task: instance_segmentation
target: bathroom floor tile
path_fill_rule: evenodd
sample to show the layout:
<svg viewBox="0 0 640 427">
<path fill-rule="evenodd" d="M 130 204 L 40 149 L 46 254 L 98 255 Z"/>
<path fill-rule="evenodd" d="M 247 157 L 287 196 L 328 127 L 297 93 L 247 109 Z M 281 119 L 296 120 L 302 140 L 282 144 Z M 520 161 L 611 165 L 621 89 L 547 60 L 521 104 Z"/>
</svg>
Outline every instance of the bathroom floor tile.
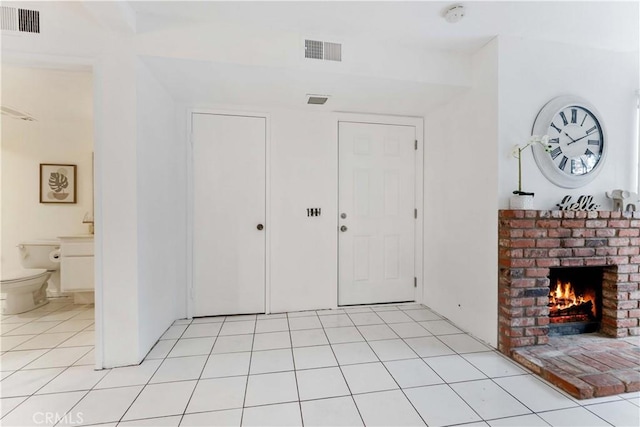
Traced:
<svg viewBox="0 0 640 427">
<path fill-rule="evenodd" d="M 348 315 L 344 314 L 331 314 L 333 315 L 319 316 L 319 317 L 323 327 L 325 328 L 348 327 L 354 325 Z"/>
<path fill-rule="evenodd" d="M 167 357 L 179 357 L 201 355 L 207 355 L 211 352 L 215 339 L 214 337 L 206 337 L 204 338 L 184 338 L 179 340 L 170 352 Z"/>
<path fill-rule="evenodd" d="M 209 337 L 213 337 L 217 336 L 221 329 L 223 323 L 195 323 L 189 325 L 185 331 L 182 338 L 194 338 Z"/>
<path fill-rule="evenodd" d="M 302 415 L 305 426 L 313 427 L 334 426 L 364 426 L 353 398 L 349 396 L 308 401 L 301 402 Z"/>
<path fill-rule="evenodd" d="M 459 334 L 464 332 L 454 326 L 450 323 L 444 320 L 433 320 L 431 321 L 426 321 L 418 323 L 425 329 L 428 330 L 431 334 L 436 335 Z"/>
<path fill-rule="evenodd" d="M 598 416 L 586 409 L 581 407 L 553 411 L 543 412 L 538 415 L 540 417 L 552 426 L 574 426 L 607 427 L 611 425 Z M 640 422 L 640 418 L 636 421 Z"/>
<path fill-rule="evenodd" d="M 288 331 L 283 332 L 259 333 L 254 335 L 253 347 L 253 351 L 269 350 L 276 349 L 282 349 L 291 347 L 291 339 L 290 335 Z"/>
<path fill-rule="evenodd" d="M 25 396 L 30 396 L 43 387 L 61 373 L 63 372 L 64 368 L 51 368 L 45 369 L 18 371 L 7 378 L 3 379 L 0 383 L 3 398 Z"/>
<path fill-rule="evenodd" d="M 440 316 L 427 309 L 422 308 L 420 309 L 408 310 L 404 310 L 405 314 L 406 314 L 412 319 L 418 322 L 422 321 L 435 320 L 441 320 Z"/>
<path fill-rule="evenodd" d="M 281 349 L 279 350 L 270 350 L 253 352 L 251 359 L 250 374 L 260 374 L 273 372 L 288 371 L 294 370 L 293 357 L 290 349 Z"/>
<path fill-rule="evenodd" d="M 123 420 L 130 420 L 183 414 L 187 406 L 189 400 L 196 385 L 196 381 L 181 381 L 169 383 L 153 384 L 145 386 L 134 402 L 124 415 Z"/>
<path fill-rule="evenodd" d="M 77 333 L 73 336 L 59 345 L 58 347 L 69 347 L 86 346 L 90 346 L 95 345 L 95 335 L 94 331 L 82 331 Z"/>
<path fill-rule="evenodd" d="M 322 325 L 318 317 L 314 315 L 315 316 L 297 317 L 289 318 L 289 326 L 291 331 L 298 330 L 302 330 L 315 329 L 322 328 Z"/>
<path fill-rule="evenodd" d="M 393 311 L 380 311 L 376 312 L 381 319 L 388 324 L 401 323 L 410 322 L 413 320 L 403 312 L 399 310 Z"/>
<path fill-rule="evenodd" d="M 433 357 L 424 359 L 429 366 L 445 381 L 449 383 L 482 379 L 487 378 L 484 374 L 460 356 L 456 355 L 449 356 L 445 356 Z"/>
<path fill-rule="evenodd" d="M 416 322 L 412 322 L 408 323 L 395 323 L 389 325 L 392 330 L 399 336 L 402 338 L 410 338 L 430 336 L 432 334 Z"/>
<path fill-rule="evenodd" d="M 142 385 L 147 384 L 161 364 L 161 360 L 145 360 L 141 365 L 117 368 L 110 369 L 106 375 L 95 387 L 96 389 Z"/>
<path fill-rule="evenodd" d="M 234 410 L 229 410 L 206 412 L 190 414 L 185 414 L 180 425 L 183 427 L 239 427 L 241 422 L 242 414 L 242 409 L 232 409 Z M 178 422 L 181 420 L 178 416 Z"/>
<path fill-rule="evenodd" d="M 386 323 L 375 313 L 370 310 L 367 312 L 360 312 L 354 313 L 347 311 L 349 317 L 353 323 L 358 326 L 382 324 Z"/>
<path fill-rule="evenodd" d="M 248 381 L 245 402 L 245 406 L 253 406 L 298 401 L 298 397 L 297 386 L 294 372 L 282 372 L 257 375 L 250 375 Z"/>
<path fill-rule="evenodd" d="M 88 346 L 86 347 L 80 347 L 58 348 L 53 349 L 47 352 L 37 359 L 30 363 L 22 369 L 37 369 L 55 367 L 65 367 L 73 365 L 77 361 L 94 348 Z"/>
<path fill-rule="evenodd" d="M 293 349 L 295 365 L 296 370 L 325 367 L 337 366 L 337 362 L 332 351 L 331 347 L 327 345 L 328 346 L 301 347 Z"/>
<path fill-rule="evenodd" d="M 533 411 L 537 412 L 567 408 L 577 406 L 575 402 L 570 399 L 546 384 L 530 375 L 522 375 L 516 376 L 499 378 L 493 379 L 497 384 Z"/>
<path fill-rule="evenodd" d="M 297 378 L 298 388 L 300 396 L 300 400 L 309 400 L 342 396 L 348 396 L 350 393 L 349 389 L 339 368 L 338 367 L 327 368 L 311 369 L 296 372 Z"/>
<path fill-rule="evenodd" d="M 245 376 L 249 374 L 249 369 L 251 356 L 251 352 L 245 352 L 243 353 L 234 353 L 212 354 L 209 358 L 202 374 L 202 378 L 209 378 L 235 376 Z"/>
<path fill-rule="evenodd" d="M 191 398 L 186 412 L 189 413 L 242 408 L 247 380 L 245 376 L 205 379 L 199 381 Z"/>
<path fill-rule="evenodd" d="M 41 334 L 17 346 L 14 350 L 26 350 L 45 349 L 49 349 L 54 348 L 61 344 L 65 341 L 72 337 L 76 333 L 72 332 L 67 332 L 63 333 L 59 333 Z"/>
<path fill-rule="evenodd" d="M 455 354 L 455 352 L 435 337 L 420 337 L 418 338 L 410 338 L 404 340 L 420 357 L 429 357 Z"/>
<path fill-rule="evenodd" d="M 237 335 L 248 334 L 253 334 L 255 329 L 255 321 L 248 321 L 227 321 L 223 324 L 221 329 L 219 333 L 220 336 Z"/>
<path fill-rule="evenodd" d="M 242 424 L 244 426 L 267 427 L 301 426 L 302 422 L 301 418 L 300 407 L 298 403 L 285 403 L 256 407 L 252 407 L 244 409 Z"/>
<path fill-rule="evenodd" d="M 176 339 L 168 339 L 166 340 L 159 340 L 148 354 L 146 359 L 162 359 L 166 357 L 169 353 L 178 340 Z"/>
<path fill-rule="evenodd" d="M 91 389 L 109 372 L 105 370 L 97 371 L 90 366 L 69 367 L 63 372 L 38 391 L 38 394 L 55 393 L 86 390 Z M 23 371 L 26 372 L 33 372 L 31 371 Z"/>
<path fill-rule="evenodd" d="M 421 359 L 409 359 L 407 360 L 401 360 L 385 362 L 384 364 L 393 377 L 400 386 L 402 388 L 440 384 L 444 381 Z"/>
<path fill-rule="evenodd" d="M 366 426 L 424 426 L 425 424 L 411 404 L 402 392 L 398 390 L 389 391 L 356 395 L 354 397 L 355 402 L 363 419 Z"/>
<path fill-rule="evenodd" d="M 402 340 L 397 339 L 393 340 L 374 341 L 368 342 L 381 361 L 397 360 L 404 359 L 416 358 L 420 357 Z"/>
<path fill-rule="evenodd" d="M 325 332 L 331 344 L 336 344 L 349 342 L 353 342 L 366 341 L 355 327 L 335 327 L 325 329 Z"/>
<path fill-rule="evenodd" d="M 207 356 L 189 356 L 191 357 L 168 358 L 163 361 L 161 365 L 152 377 L 150 383 L 170 382 L 190 380 L 198 379 L 201 373 L 207 359 Z"/>
<path fill-rule="evenodd" d="M 59 393 L 53 394 L 32 396 L 27 399 L 8 414 L 2 418 L 2 425 L 15 427 L 22 426 L 45 425 L 53 425 L 52 423 L 48 423 L 45 417 L 46 413 L 57 414 L 63 414 L 70 410 L 87 392 L 71 392 L 69 393 Z"/>
<path fill-rule="evenodd" d="M 343 366 L 342 371 L 352 394 L 366 393 L 370 392 L 397 389 L 399 387 L 394 380 L 382 364 L 383 363 L 371 363 Z"/>
<path fill-rule="evenodd" d="M 367 342 L 358 342 L 356 343 L 348 343 L 332 345 L 333 350 L 340 365 L 358 364 L 361 363 L 376 362 L 379 360 Z"/>
<path fill-rule="evenodd" d="M 142 386 L 136 386 L 132 387 L 128 387 L 90 391 L 68 414 L 67 423 L 62 422 L 58 425 L 67 426 L 77 425 L 77 420 L 82 419 L 83 424 L 87 425 L 119 421 L 123 415 L 131 405 L 142 390 Z"/>
<path fill-rule="evenodd" d="M 251 351 L 252 347 L 253 339 L 253 335 L 236 335 L 232 336 L 222 336 L 218 337 L 214 345 L 212 352 L 214 354 L 223 353 L 242 352 Z"/>
<path fill-rule="evenodd" d="M 279 318 L 277 319 L 265 319 L 257 320 L 255 333 L 259 333 L 276 332 L 289 330 L 288 320 L 285 318 Z"/>
<path fill-rule="evenodd" d="M 367 325 L 365 326 L 359 326 L 357 328 L 364 338 L 368 341 L 382 340 L 397 339 L 398 335 L 387 325 Z"/>
<path fill-rule="evenodd" d="M 436 385 L 432 386 L 413 388 L 405 390 L 406 395 L 425 421 L 428 426 L 442 426 L 480 421 L 481 419 L 464 400 L 459 397 L 448 385 Z"/>
<path fill-rule="evenodd" d="M 474 411 L 484 419 L 491 419 L 530 414 L 531 411 L 492 381 L 488 380 L 473 381 L 454 384 L 449 385 Z"/>
<path fill-rule="evenodd" d="M 321 345 L 329 344 L 328 340 L 323 329 L 314 329 L 308 330 L 290 331 L 293 347 L 299 347 Z"/>
</svg>

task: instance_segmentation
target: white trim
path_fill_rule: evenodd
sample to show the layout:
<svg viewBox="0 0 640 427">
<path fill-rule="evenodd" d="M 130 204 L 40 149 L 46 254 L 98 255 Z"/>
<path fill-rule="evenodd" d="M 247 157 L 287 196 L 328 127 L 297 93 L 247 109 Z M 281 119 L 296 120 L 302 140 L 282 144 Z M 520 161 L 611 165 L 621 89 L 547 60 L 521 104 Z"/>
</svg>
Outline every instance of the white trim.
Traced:
<svg viewBox="0 0 640 427">
<path fill-rule="evenodd" d="M 416 153 L 415 188 L 415 206 L 418 210 L 418 218 L 416 219 L 415 236 L 414 267 L 417 284 L 415 291 L 415 302 L 423 304 L 425 300 L 424 293 L 424 207 L 424 156 L 425 152 L 424 145 L 424 119 L 416 117 L 393 116 L 347 113 L 336 113 L 336 137 L 335 141 L 336 149 L 336 154 L 339 155 L 338 144 L 338 128 L 340 122 L 364 123 L 390 125 L 403 126 L 413 126 L 415 129 L 415 137 L 418 142 L 418 148 Z M 339 276 L 337 276 L 335 285 L 332 293 L 335 293 L 336 309 L 338 306 L 338 296 Z M 336 250 L 336 260 L 339 269 L 339 254 Z M 338 201 L 338 189 L 336 189 L 336 200 Z M 336 225 L 339 212 L 339 208 L 336 217 Z"/>
<path fill-rule="evenodd" d="M 270 266 L 271 230 L 271 205 L 270 201 L 271 177 L 271 150 L 270 127 L 271 117 L 269 113 L 199 108 L 187 108 L 187 115 L 188 124 L 187 129 L 187 213 L 187 285 L 186 289 L 187 297 L 187 318 L 192 318 L 194 313 L 194 300 L 195 292 L 193 280 L 193 230 L 194 226 L 193 215 L 194 194 L 193 169 L 193 114 L 205 114 L 244 117 L 265 118 L 265 238 L 265 313 L 269 314 L 271 310 L 271 271 Z"/>
</svg>

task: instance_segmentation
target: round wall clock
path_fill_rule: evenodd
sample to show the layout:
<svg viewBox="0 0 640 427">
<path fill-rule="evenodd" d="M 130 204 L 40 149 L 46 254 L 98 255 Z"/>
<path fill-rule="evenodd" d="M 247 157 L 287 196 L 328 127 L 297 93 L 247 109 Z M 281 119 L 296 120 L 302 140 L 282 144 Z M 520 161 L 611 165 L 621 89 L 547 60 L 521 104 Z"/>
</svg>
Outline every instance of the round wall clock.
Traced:
<svg viewBox="0 0 640 427">
<path fill-rule="evenodd" d="M 540 144 L 536 144 L 532 147 L 536 163 L 545 177 L 555 184 L 565 188 L 575 188 L 583 186 L 593 180 L 602 169 L 606 158 L 608 143 L 602 119 L 600 115 L 592 105 L 583 99 L 576 96 L 562 96 L 553 99 L 542 108 L 535 119 L 532 135 L 548 135 L 550 148 L 547 152 Z"/>
</svg>

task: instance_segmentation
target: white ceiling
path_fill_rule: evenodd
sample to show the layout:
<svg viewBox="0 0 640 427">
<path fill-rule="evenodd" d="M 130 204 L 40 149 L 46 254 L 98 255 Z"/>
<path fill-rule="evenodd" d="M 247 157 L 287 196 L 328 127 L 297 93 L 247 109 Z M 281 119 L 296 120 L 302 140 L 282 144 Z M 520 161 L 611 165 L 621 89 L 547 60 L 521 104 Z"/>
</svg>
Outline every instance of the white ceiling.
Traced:
<svg viewBox="0 0 640 427">
<path fill-rule="evenodd" d="M 193 23 L 214 25 L 218 23 L 232 24 L 254 30 L 262 28 L 271 31 L 296 32 L 305 35 L 320 35 L 337 40 L 354 38 L 462 52 L 475 51 L 496 35 L 501 35 L 562 42 L 618 51 L 639 51 L 639 9 L 637 0 L 620 2 L 606 1 L 548 1 L 526 2 L 522 1 L 500 2 L 466 1 L 466 17 L 458 24 L 449 24 L 442 17 L 443 11 L 455 2 L 424 1 L 420 2 L 340 2 L 334 1 L 312 2 L 273 2 L 153 1 L 130 1 L 137 15 L 139 31 L 143 31 L 163 26 L 181 26 Z"/>
</svg>

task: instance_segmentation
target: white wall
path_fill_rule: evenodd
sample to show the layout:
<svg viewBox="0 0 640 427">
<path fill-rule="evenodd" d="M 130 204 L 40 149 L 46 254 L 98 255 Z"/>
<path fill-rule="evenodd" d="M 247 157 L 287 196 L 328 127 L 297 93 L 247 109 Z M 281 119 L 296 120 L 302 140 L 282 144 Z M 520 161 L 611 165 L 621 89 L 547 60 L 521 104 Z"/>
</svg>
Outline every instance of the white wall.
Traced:
<svg viewBox="0 0 640 427">
<path fill-rule="evenodd" d="M 86 212 L 93 214 L 92 163 L 93 139 L 92 76 L 90 72 L 70 71 L 2 66 L 2 104 L 31 114 L 37 121 L 23 121 L 2 115 L 2 178 L 5 184 L 2 188 L 2 247 L 1 264 L 4 271 L 20 268 L 20 258 L 16 246 L 22 241 L 31 239 L 54 238 L 63 235 L 87 234 L 89 226 L 81 223 Z M 44 204 L 39 202 L 39 167 L 40 163 L 77 164 L 77 204 Z"/>
<path fill-rule="evenodd" d="M 424 303 L 474 335 L 495 346 L 497 338 L 497 244 L 498 160 L 497 156 L 498 122 L 498 42 L 494 39 L 472 57 L 472 86 L 466 93 L 427 115 L 425 119 L 425 228 Z"/>
<path fill-rule="evenodd" d="M 638 53 L 620 53 L 555 43 L 501 37 L 500 41 L 499 60 L 499 97 L 500 113 L 499 122 L 500 130 L 498 151 L 500 172 L 499 189 L 501 209 L 508 207 L 508 198 L 517 187 L 517 160 L 511 157 L 511 150 L 515 144 L 522 144 L 530 136 L 535 117 L 544 104 L 556 96 L 571 94 L 585 98 L 601 113 L 607 134 L 608 154 L 604 167 L 595 180 L 583 187 L 575 189 L 566 189 L 559 187 L 547 180 L 537 167 L 531 150 L 523 154 L 523 191 L 535 192 L 535 207 L 542 209 L 554 209 L 565 195 L 593 195 L 604 209 L 611 209 L 611 202 L 605 196 L 604 192 L 617 188 L 634 190 L 637 184 L 637 157 L 636 90 L 639 77 Z"/>
<path fill-rule="evenodd" d="M 186 221 L 186 145 L 176 134 L 175 104 L 173 100 L 141 61 L 136 60 L 137 117 L 137 137 L 138 275 L 139 351 L 142 359 L 162 334 L 177 318 L 186 317 L 186 270 L 185 265 Z"/>
</svg>

